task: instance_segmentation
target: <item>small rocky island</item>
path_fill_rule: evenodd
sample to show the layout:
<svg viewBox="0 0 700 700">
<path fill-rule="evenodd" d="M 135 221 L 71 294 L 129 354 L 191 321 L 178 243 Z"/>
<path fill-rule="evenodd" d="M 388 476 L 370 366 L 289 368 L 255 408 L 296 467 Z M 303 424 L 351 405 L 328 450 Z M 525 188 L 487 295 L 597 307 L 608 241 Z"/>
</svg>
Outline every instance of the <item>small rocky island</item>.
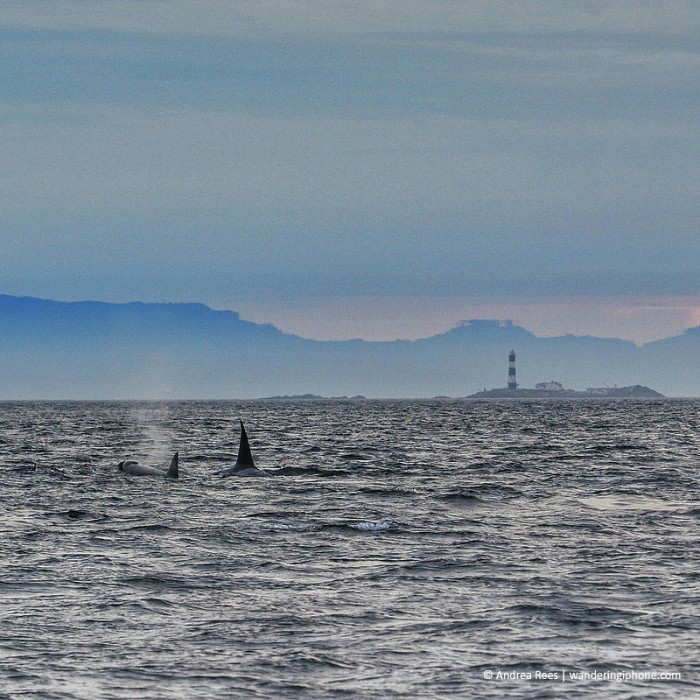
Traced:
<svg viewBox="0 0 700 700">
<path fill-rule="evenodd" d="M 259 400 L 270 401 L 362 401 L 366 400 L 366 397 L 362 395 L 349 396 L 333 396 L 329 397 L 308 393 L 307 394 L 291 395 L 283 395 L 264 397 Z"/>
<path fill-rule="evenodd" d="M 588 388 L 584 391 L 566 389 L 559 381 L 540 382 L 531 389 L 520 388 L 516 379 L 516 352 L 512 349 L 508 356 L 508 378 L 507 387 L 481 391 L 466 397 L 470 399 L 535 398 L 555 399 L 572 398 L 582 398 L 586 399 L 597 398 L 665 398 L 662 394 L 642 385 L 603 387 Z"/>
<path fill-rule="evenodd" d="M 517 388 L 513 389 L 503 388 L 480 391 L 467 397 L 471 399 L 494 398 L 539 398 L 554 399 L 577 398 L 591 399 L 600 398 L 666 398 L 662 394 L 648 387 L 640 385 L 631 385 L 633 386 L 617 387 L 590 388 L 585 391 L 579 391 L 567 389 L 525 389 Z"/>
</svg>

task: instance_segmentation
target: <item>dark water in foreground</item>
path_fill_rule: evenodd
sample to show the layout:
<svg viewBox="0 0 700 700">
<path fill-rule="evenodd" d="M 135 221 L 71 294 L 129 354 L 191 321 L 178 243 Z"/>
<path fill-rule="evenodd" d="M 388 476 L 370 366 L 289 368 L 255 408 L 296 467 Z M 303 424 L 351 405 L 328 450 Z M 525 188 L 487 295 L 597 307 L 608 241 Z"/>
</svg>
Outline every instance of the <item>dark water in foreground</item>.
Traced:
<svg viewBox="0 0 700 700">
<path fill-rule="evenodd" d="M 487 698 L 529 697 L 700 698 L 700 401 L 408 402 L 350 403 L 0 403 L 0 697 L 13 699 L 180 698 Z M 296 467 L 297 474 L 271 479 L 217 479 L 212 473 L 231 462 L 238 444 L 238 416 L 245 419 L 258 467 Z M 175 449 L 181 450 L 181 482 L 120 475 L 115 464 L 130 454 L 164 467 Z M 611 674 L 681 673 L 677 680 L 609 679 Z M 573 672 L 599 673 L 598 679 L 574 680 Z"/>
</svg>

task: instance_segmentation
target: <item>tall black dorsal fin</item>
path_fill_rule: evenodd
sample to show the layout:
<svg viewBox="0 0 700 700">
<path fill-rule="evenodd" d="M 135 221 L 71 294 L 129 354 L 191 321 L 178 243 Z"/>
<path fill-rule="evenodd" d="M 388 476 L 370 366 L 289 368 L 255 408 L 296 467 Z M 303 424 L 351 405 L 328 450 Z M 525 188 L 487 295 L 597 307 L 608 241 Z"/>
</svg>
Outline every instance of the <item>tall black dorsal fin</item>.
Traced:
<svg viewBox="0 0 700 700">
<path fill-rule="evenodd" d="M 171 461 L 167 475 L 170 478 L 179 479 L 179 452 L 176 452 L 173 457 Z"/>
<path fill-rule="evenodd" d="M 242 420 L 240 421 L 241 429 L 241 435 L 238 454 L 235 466 L 236 469 L 241 469 L 253 467 L 254 469 L 255 465 L 252 456 L 248 439 Z"/>
</svg>

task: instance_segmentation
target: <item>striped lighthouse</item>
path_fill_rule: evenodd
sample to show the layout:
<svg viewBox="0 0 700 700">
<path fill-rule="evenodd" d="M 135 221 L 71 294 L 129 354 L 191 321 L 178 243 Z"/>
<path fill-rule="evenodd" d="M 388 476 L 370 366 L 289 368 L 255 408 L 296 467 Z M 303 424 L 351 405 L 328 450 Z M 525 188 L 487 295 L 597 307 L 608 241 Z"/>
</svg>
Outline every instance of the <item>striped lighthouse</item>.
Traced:
<svg viewBox="0 0 700 700">
<path fill-rule="evenodd" d="M 516 355 L 513 349 L 509 354 L 508 382 L 508 390 L 517 390 L 516 371 L 515 363 Z"/>
</svg>

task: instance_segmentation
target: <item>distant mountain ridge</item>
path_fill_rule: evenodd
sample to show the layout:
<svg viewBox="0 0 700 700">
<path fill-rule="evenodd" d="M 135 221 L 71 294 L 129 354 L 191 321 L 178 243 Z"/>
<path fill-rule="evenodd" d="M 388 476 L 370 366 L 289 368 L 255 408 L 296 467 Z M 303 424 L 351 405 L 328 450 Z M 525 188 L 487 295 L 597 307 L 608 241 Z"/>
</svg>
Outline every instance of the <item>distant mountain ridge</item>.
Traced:
<svg viewBox="0 0 700 700">
<path fill-rule="evenodd" d="M 554 379 L 573 389 L 610 385 L 647 385 L 669 396 L 700 396 L 700 379 L 696 367 L 700 346 L 700 326 L 681 335 L 638 346 L 627 340 L 581 336 L 539 337 L 522 327 L 489 320 L 471 321 L 438 335 L 414 341 L 315 341 L 288 334 L 271 325 L 243 321 L 235 311 L 217 311 L 199 303 L 151 303 L 64 302 L 0 294 L 0 399 L 51 399 L 246 398 L 310 394 L 340 396 L 399 397 L 465 396 L 483 389 L 503 387 L 506 383 L 508 351 L 516 349 L 519 386 L 532 387 L 539 382 Z"/>
</svg>

